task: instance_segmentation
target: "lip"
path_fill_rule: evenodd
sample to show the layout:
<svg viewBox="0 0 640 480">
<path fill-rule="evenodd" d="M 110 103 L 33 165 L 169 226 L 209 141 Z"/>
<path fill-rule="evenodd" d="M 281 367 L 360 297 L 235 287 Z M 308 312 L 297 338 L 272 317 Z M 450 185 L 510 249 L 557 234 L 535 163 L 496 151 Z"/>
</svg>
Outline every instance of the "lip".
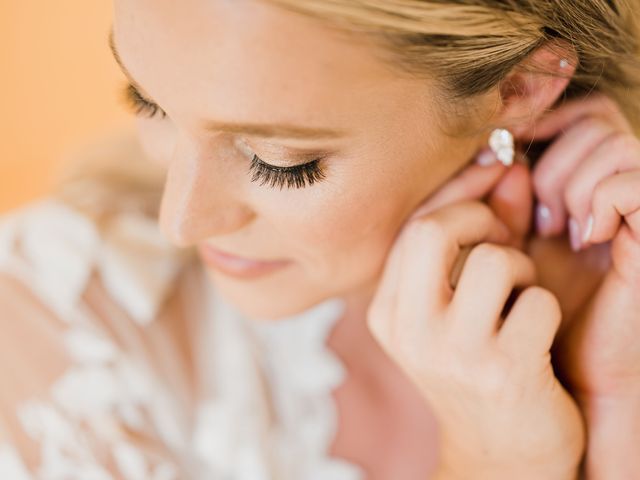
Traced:
<svg viewBox="0 0 640 480">
<path fill-rule="evenodd" d="M 246 279 L 257 278 L 273 272 L 282 268 L 291 263 L 289 260 L 266 261 L 262 261 L 234 255 L 213 248 L 207 245 L 199 245 L 198 249 L 202 258 L 206 264 L 223 273 L 237 278 Z"/>
</svg>

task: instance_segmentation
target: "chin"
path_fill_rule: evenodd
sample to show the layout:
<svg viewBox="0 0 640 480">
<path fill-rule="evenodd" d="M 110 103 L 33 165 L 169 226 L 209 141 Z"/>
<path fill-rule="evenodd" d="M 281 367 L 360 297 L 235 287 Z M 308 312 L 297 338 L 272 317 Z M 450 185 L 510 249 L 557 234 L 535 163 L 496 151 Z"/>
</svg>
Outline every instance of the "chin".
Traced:
<svg viewBox="0 0 640 480">
<path fill-rule="evenodd" d="M 221 297 L 244 316 L 260 321 L 274 321 L 299 314 L 323 301 L 332 297 L 331 292 L 319 292 L 316 287 L 297 284 L 295 288 L 273 280 L 269 281 L 253 281 L 237 280 L 209 270 L 208 276 L 214 287 Z"/>
</svg>

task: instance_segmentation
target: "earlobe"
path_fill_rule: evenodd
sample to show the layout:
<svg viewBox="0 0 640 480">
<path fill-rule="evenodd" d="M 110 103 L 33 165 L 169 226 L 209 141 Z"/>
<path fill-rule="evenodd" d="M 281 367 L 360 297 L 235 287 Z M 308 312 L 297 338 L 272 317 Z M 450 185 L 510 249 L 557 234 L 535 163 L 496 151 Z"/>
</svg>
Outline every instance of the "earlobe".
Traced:
<svg viewBox="0 0 640 480">
<path fill-rule="evenodd" d="M 500 117 L 500 124 L 510 129 L 516 137 L 530 129 L 540 116 L 551 108 L 561 96 L 567 87 L 575 71 L 578 56 L 568 42 L 552 41 L 538 48 L 520 65 L 502 81 L 500 88 L 500 94 L 502 102 L 502 111 Z"/>
</svg>

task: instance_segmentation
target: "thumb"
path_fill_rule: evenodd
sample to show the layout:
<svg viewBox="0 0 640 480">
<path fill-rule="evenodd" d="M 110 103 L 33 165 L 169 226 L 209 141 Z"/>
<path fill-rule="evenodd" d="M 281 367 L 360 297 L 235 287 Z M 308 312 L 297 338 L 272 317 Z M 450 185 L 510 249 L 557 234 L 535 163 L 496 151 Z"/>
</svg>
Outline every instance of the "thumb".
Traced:
<svg viewBox="0 0 640 480">
<path fill-rule="evenodd" d="M 486 202 L 494 212 L 513 234 L 513 238 L 522 242 L 529 232 L 532 225 L 533 189 L 530 171 L 526 164 L 516 162 L 499 181 L 489 194 Z"/>
</svg>

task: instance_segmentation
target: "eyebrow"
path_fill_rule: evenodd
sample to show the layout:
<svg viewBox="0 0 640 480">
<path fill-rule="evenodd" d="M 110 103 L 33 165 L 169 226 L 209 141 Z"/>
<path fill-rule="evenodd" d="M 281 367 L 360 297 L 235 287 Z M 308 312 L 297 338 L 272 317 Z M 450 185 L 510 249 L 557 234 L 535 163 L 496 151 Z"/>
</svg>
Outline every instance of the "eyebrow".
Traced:
<svg viewBox="0 0 640 480">
<path fill-rule="evenodd" d="M 229 133 L 241 133 L 253 136 L 267 138 L 306 139 L 315 140 L 340 138 L 348 135 L 348 131 L 328 128 L 317 128 L 303 127 L 295 125 L 278 124 L 241 123 L 225 122 L 221 122 L 209 120 L 205 122 L 205 130 L 222 131 Z M 114 37 L 114 31 L 113 26 L 109 29 L 108 42 L 111 51 L 116 62 L 133 87 L 137 89 L 142 96 L 148 98 L 143 88 L 137 83 L 124 64 L 115 44 Z"/>
</svg>

